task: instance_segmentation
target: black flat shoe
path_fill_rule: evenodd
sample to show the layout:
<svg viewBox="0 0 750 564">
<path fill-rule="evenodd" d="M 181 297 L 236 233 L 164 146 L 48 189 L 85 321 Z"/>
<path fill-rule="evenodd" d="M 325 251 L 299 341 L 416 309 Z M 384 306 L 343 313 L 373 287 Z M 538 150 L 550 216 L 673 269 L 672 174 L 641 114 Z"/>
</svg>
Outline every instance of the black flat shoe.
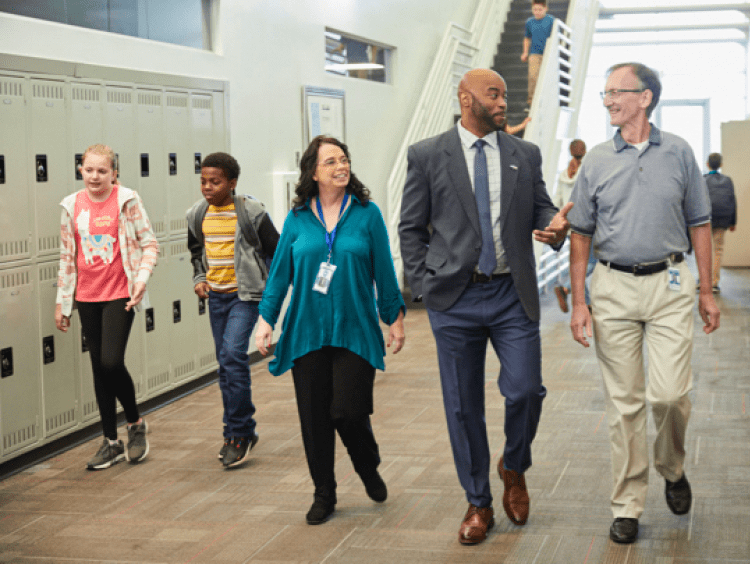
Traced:
<svg viewBox="0 0 750 564">
<path fill-rule="evenodd" d="M 316 525 L 321 524 L 328 520 L 333 513 L 336 504 L 320 500 L 315 500 L 306 516 L 307 523 L 310 525 Z"/>
<path fill-rule="evenodd" d="M 610 538 L 615 542 L 625 544 L 632 543 L 636 540 L 638 532 L 638 520 L 634 518 L 616 518 L 612 524 L 610 530 Z"/>
<path fill-rule="evenodd" d="M 385 483 L 379 473 L 375 470 L 374 474 L 366 478 L 362 478 L 368 496 L 374 501 L 381 503 L 387 499 L 387 488 Z"/>
<path fill-rule="evenodd" d="M 688 513 L 692 503 L 692 495 L 690 485 L 686 478 L 685 473 L 677 482 L 671 482 L 665 479 L 665 494 L 667 505 L 674 514 L 681 515 Z"/>
</svg>

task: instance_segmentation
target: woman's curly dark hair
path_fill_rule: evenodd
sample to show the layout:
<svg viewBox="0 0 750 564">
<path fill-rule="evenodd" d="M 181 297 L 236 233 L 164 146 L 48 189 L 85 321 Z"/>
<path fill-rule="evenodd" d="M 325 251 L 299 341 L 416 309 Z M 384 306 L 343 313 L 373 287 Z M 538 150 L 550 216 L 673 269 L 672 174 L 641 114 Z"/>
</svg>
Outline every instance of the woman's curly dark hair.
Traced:
<svg viewBox="0 0 750 564">
<path fill-rule="evenodd" d="M 313 180 L 317 167 L 318 153 L 321 145 L 330 144 L 339 147 L 350 161 L 351 160 L 347 145 L 335 138 L 322 135 L 318 135 L 312 140 L 302 156 L 300 162 L 301 173 L 295 189 L 296 197 L 292 203 L 293 208 L 297 208 L 303 205 L 312 197 L 318 195 L 319 191 L 317 181 Z M 370 198 L 370 192 L 350 169 L 350 179 L 345 191 L 355 195 L 363 205 L 367 205 Z"/>
</svg>

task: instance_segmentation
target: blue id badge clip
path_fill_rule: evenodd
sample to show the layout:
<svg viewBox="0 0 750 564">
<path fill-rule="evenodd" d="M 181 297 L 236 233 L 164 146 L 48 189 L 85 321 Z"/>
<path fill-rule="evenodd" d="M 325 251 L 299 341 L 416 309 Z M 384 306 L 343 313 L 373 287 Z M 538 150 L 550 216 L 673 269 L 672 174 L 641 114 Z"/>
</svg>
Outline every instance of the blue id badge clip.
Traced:
<svg viewBox="0 0 750 564">
<path fill-rule="evenodd" d="M 321 263 L 319 271 L 315 279 L 313 290 L 322 294 L 327 294 L 331 280 L 336 269 L 336 265 L 331 264 L 332 250 L 333 243 L 336 235 L 338 225 L 329 233 L 326 232 L 326 241 L 328 248 L 328 254 L 327 261 Z M 342 202 L 339 218 L 341 217 L 348 201 L 349 194 L 346 193 Z M 316 200 L 319 218 L 323 221 L 323 212 L 319 199 Z"/>
<path fill-rule="evenodd" d="M 678 268 L 674 266 L 668 267 L 668 286 L 669 290 L 679 292 L 681 287 L 680 276 L 680 272 Z"/>
</svg>

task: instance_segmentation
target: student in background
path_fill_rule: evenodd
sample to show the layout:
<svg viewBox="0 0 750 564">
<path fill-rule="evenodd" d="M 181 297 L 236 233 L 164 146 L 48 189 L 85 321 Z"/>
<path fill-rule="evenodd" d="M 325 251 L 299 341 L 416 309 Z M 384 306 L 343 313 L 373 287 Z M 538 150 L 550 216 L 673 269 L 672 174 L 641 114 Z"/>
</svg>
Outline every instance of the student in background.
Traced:
<svg viewBox="0 0 750 564">
<path fill-rule="evenodd" d="M 528 62 L 528 96 L 525 111 L 529 112 L 535 90 L 546 42 L 550 35 L 555 18 L 547 14 L 548 9 L 546 0 L 533 0 L 531 9 L 533 16 L 527 19 L 525 26 L 525 34 L 523 42 L 523 52 L 520 57 L 523 62 Z"/>
</svg>

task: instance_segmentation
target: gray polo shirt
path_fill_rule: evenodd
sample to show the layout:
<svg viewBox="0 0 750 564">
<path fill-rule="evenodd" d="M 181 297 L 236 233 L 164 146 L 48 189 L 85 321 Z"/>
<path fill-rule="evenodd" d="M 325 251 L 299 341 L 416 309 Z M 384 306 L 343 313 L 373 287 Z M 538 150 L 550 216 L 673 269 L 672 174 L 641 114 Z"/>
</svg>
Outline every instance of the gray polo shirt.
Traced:
<svg viewBox="0 0 750 564">
<path fill-rule="evenodd" d="M 592 238 L 595 258 L 623 265 L 632 265 L 663 260 L 673 253 L 687 251 L 689 247 L 688 228 L 709 222 L 711 209 L 706 185 L 691 148 L 683 139 L 673 134 L 662 132 L 652 124 L 647 146 L 641 151 L 624 141 L 618 129 L 613 139 L 594 147 L 583 160 L 571 197 L 574 206 L 568 216 L 573 232 Z"/>
</svg>

